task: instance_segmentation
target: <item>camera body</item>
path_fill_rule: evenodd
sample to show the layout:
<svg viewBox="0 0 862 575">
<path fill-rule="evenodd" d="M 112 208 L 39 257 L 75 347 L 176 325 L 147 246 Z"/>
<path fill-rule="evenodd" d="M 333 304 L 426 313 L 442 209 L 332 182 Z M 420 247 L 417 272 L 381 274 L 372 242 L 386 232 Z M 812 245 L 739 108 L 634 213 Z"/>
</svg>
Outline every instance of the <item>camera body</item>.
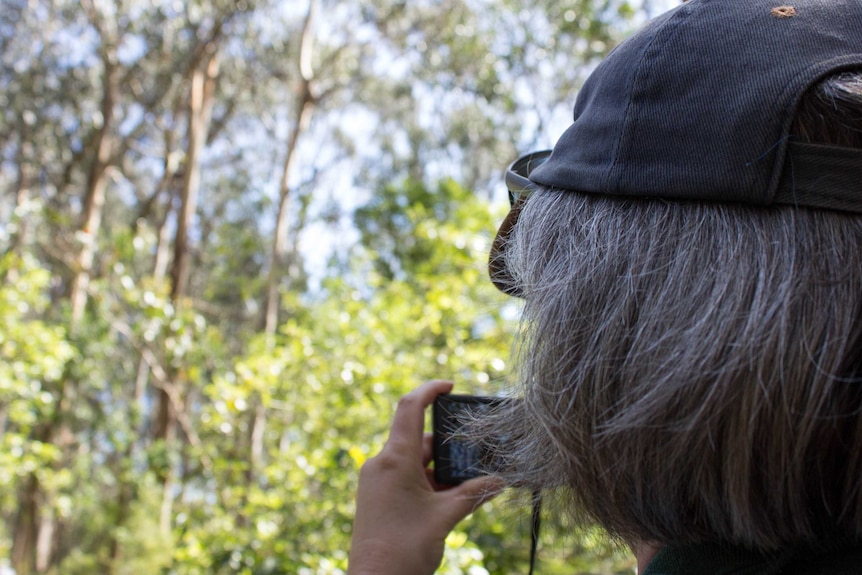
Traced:
<svg viewBox="0 0 862 575">
<path fill-rule="evenodd" d="M 450 394 L 442 394 L 435 399 L 432 410 L 434 471 L 435 481 L 439 484 L 456 485 L 471 478 L 486 474 L 495 468 L 495 457 L 490 449 L 476 445 L 467 438 L 462 430 L 464 420 L 482 416 L 509 399 L 505 398 Z"/>
</svg>

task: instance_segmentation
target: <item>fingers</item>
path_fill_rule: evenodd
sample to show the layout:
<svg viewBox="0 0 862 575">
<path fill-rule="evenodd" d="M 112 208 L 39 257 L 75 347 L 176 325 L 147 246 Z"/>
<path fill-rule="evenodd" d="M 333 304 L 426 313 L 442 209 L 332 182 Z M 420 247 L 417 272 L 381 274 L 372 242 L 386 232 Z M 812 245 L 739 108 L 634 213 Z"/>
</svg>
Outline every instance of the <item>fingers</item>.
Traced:
<svg viewBox="0 0 862 575">
<path fill-rule="evenodd" d="M 427 467 L 433 458 L 433 433 L 426 433 L 423 435 L 422 456 L 422 463 L 423 467 Z"/>
<path fill-rule="evenodd" d="M 473 509 L 494 498 L 505 489 L 505 485 L 501 479 L 489 476 L 483 476 L 466 481 L 457 487 L 458 495 L 457 499 L 463 501 L 472 501 Z"/>
<path fill-rule="evenodd" d="M 402 446 L 407 449 L 418 453 L 423 451 L 423 439 L 424 417 L 425 408 L 432 403 L 436 396 L 451 390 L 453 382 L 434 380 L 425 383 L 401 398 L 398 403 L 391 428 L 389 439 L 387 447 Z"/>
<path fill-rule="evenodd" d="M 503 491 L 505 485 L 499 478 L 484 476 L 469 480 L 447 491 L 438 492 L 440 496 L 444 498 L 447 518 L 450 522 L 450 529 L 462 519 L 474 511 L 483 504 L 495 497 Z"/>
</svg>

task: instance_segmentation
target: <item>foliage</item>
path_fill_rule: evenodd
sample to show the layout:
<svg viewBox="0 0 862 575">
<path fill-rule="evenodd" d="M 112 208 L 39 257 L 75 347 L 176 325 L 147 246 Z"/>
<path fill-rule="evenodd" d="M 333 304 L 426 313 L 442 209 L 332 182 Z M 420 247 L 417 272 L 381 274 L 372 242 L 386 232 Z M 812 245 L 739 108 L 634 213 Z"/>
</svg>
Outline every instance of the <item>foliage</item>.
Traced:
<svg viewBox="0 0 862 575">
<path fill-rule="evenodd" d="M 493 393 L 508 386 L 510 349 L 517 311 L 486 279 L 487 251 L 502 209 L 501 169 L 518 150 L 550 142 L 568 122 L 568 109 L 585 72 L 644 14 L 649 2 L 573 0 L 524 4 L 510 0 L 216 1 L 8 1 L 0 13 L 0 357 L 0 567 L 7 559 L 19 575 L 105 573 L 336 573 L 345 571 L 358 467 L 382 445 L 396 399 L 426 378 L 450 378 L 465 393 Z M 477 513 L 449 537 L 442 574 L 524 571 L 529 542 L 524 507 L 500 501 Z M 630 561 L 592 532 L 578 532 L 550 514 L 541 554 L 543 572 L 609 573 L 630 570 Z"/>
<path fill-rule="evenodd" d="M 48 489 L 58 489 L 71 483 L 73 479 L 68 472 L 60 471 L 54 472 L 50 467 L 61 457 L 57 445 L 44 441 L 40 434 L 41 422 L 55 417 L 57 408 L 52 388 L 61 380 L 65 363 L 75 357 L 75 349 L 69 342 L 64 329 L 39 319 L 48 304 L 46 290 L 50 277 L 46 271 L 38 268 L 38 263 L 29 257 L 21 258 L 8 254 L 0 260 L 0 274 L 4 279 L 0 292 L 0 423 L 0 488 L 2 507 L 7 510 L 15 505 L 14 488 L 22 479 L 32 474 Z M 9 551 L 8 537 L 0 541 L 0 552 L 6 555 Z"/>
<path fill-rule="evenodd" d="M 294 300 L 287 308 L 294 310 L 273 342 L 261 337 L 252 342 L 246 355 L 204 389 L 209 405 L 201 415 L 213 459 L 220 455 L 219 472 L 223 475 L 225 506 L 231 510 L 243 497 L 234 488 L 245 467 L 242 452 L 216 452 L 225 435 L 241 427 L 255 395 L 271 413 L 266 432 L 271 438 L 262 477 L 248 492 L 245 515 L 255 528 L 238 532 L 235 523 L 224 518 L 224 508 L 189 503 L 188 516 L 207 516 L 200 526 L 222 525 L 216 530 L 189 528 L 178 547 L 184 555 L 190 549 L 205 549 L 213 558 L 205 572 L 233 572 L 242 564 L 254 573 L 345 570 L 358 466 L 382 446 L 395 399 L 428 377 L 451 377 L 465 390 L 486 388 L 491 377 L 501 378 L 508 346 L 496 306 L 489 303 L 498 297 L 484 279 L 474 248 L 478 242 L 485 246 L 490 214 L 483 203 L 450 181 L 440 185 L 436 200 L 452 212 L 449 220 L 432 226 L 419 199 L 429 192 L 417 184 L 385 190 L 387 198 L 409 197 L 406 208 L 373 210 L 378 222 L 399 220 L 404 234 L 424 245 L 421 258 L 403 261 L 405 279 L 394 279 L 378 272 L 373 264 L 378 253 L 358 245 L 349 258 L 352 273 L 325 282 L 326 298 L 308 305 Z M 497 325 L 496 329 L 477 333 L 483 322 Z M 433 270 L 441 261 L 447 262 L 443 274 Z M 487 305 L 470 309 L 484 299 Z"/>
</svg>

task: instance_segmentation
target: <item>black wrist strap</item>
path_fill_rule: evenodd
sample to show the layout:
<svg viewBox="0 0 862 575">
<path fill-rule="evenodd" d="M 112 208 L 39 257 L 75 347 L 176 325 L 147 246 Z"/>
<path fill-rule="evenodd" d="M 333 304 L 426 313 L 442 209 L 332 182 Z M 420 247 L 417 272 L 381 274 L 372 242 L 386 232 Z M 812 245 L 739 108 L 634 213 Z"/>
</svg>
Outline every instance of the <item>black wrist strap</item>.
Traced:
<svg viewBox="0 0 862 575">
<path fill-rule="evenodd" d="M 533 575 L 540 527 L 541 499 L 541 491 L 537 489 L 533 493 L 532 499 L 531 522 L 530 528 L 531 532 L 531 538 L 530 561 L 529 574 Z"/>
</svg>

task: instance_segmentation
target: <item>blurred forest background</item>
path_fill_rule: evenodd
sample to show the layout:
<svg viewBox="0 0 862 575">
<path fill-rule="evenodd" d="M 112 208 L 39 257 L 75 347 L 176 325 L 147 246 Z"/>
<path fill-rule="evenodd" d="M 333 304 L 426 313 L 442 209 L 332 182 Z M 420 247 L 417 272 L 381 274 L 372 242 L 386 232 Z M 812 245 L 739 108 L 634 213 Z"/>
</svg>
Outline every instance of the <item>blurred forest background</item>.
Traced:
<svg viewBox="0 0 862 575">
<path fill-rule="evenodd" d="M 342 574 L 346 568 L 358 468 L 383 443 L 396 398 L 427 378 L 448 378 L 464 393 L 496 393 L 509 383 L 511 346 L 519 308 L 487 282 L 484 261 L 496 226 L 506 211 L 502 169 L 520 153 L 551 144 L 567 125 L 577 88 L 596 61 L 637 25 L 666 7 L 655 0 L 263 0 L 3 0 L 0 12 L 0 511 L 0 572 L 59 574 Z M 449 537 L 442 573 L 525 573 L 529 554 L 529 510 L 502 499 L 478 512 Z M 547 520 L 540 548 L 540 573 L 633 573 L 632 561 L 593 532 L 572 531 L 559 519 Z"/>
</svg>

